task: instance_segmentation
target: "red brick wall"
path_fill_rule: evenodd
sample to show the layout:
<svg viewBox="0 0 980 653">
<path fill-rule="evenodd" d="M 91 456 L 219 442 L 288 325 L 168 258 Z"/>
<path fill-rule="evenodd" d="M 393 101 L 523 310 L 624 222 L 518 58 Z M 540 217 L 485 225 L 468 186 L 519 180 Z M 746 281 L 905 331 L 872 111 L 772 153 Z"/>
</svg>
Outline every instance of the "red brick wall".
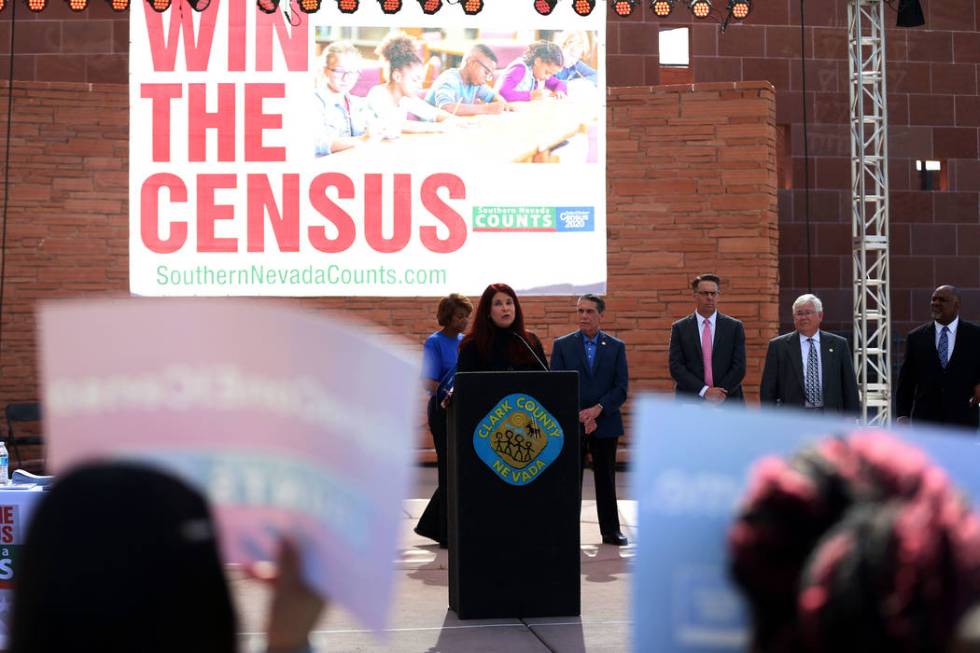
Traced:
<svg viewBox="0 0 980 653">
<path fill-rule="evenodd" d="M 127 84 L 128 80 L 129 12 L 115 13 L 105 0 L 89 0 L 89 6 L 84 12 L 74 13 L 63 0 L 49 0 L 46 9 L 39 13 L 29 12 L 22 1 L 17 3 L 14 36 L 14 78 L 20 80 Z M 7 79 L 9 70 L 10 36 L 14 1 L 8 0 L 4 9 L 0 14 L 0 77 Z"/>
<path fill-rule="evenodd" d="M 785 128 L 787 155 L 778 194 L 781 299 L 779 314 L 784 328 L 789 328 L 789 302 L 808 288 L 804 199 L 802 66 L 799 57 L 807 56 L 807 110 L 809 126 L 810 237 L 813 290 L 825 299 L 828 328 L 850 329 L 851 299 L 848 103 L 845 0 L 806 3 L 802 51 L 798 0 L 755 1 L 750 18 L 720 34 L 718 21 L 694 21 L 680 1 L 669 19 L 656 19 L 642 0 L 631 17 L 619 18 L 610 11 L 607 31 L 608 77 L 611 87 L 664 84 L 659 64 L 659 30 L 663 27 L 691 26 L 691 74 L 694 82 L 769 80 L 776 89 L 776 124 Z M 928 295 L 940 283 L 956 283 L 964 292 L 964 315 L 980 320 L 980 146 L 980 7 L 975 0 L 924 0 L 926 26 L 909 30 L 889 28 L 886 33 L 889 101 L 893 327 L 897 336 L 928 317 Z M 35 15 L 18 5 L 15 79 L 127 83 L 128 13 L 114 14 L 103 0 L 91 0 L 87 11 L 73 15 L 62 0 L 50 0 L 47 10 Z M 948 166 L 949 189 L 944 192 L 916 191 L 915 159 L 942 159 Z M 0 51 L 8 52 L 10 1 L 0 16 Z M 6 75 L 9 58 L 0 54 L 0 75 Z M 886 21 L 893 26 L 895 13 L 886 8 Z M 716 10 L 725 7 L 724 0 L 715 0 Z"/>
<path fill-rule="evenodd" d="M 887 84 L 889 119 L 889 163 L 891 198 L 892 303 L 894 334 L 903 336 L 913 326 L 928 319 L 928 296 L 936 285 L 953 282 L 963 290 L 965 316 L 980 320 L 980 162 L 978 158 L 980 115 L 980 5 L 974 0 L 922 1 L 927 25 L 913 29 L 894 29 L 895 12 L 886 7 Z M 717 22 L 694 21 L 680 2 L 669 19 L 658 21 L 643 1 L 631 18 L 610 17 L 608 31 L 608 72 L 610 85 L 660 84 L 658 33 L 660 28 L 690 25 L 693 81 L 770 80 L 776 89 L 776 122 L 787 130 L 791 187 L 779 189 L 781 316 L 784 329 L 789 327 L 789 303 L 807 289 L 806 241 L 804 202 L 800 4 L 797 0 L 754 1 L 750 18 L 720 34 Z M 847 0 L 805 2 L 805 27 L 801 45 L 805 48 L 810 166 L 809 170 L 813 289 L 825 300 L 828 327 L 850 329 L 851 302 L 849 134 L 848 125 Z M 948 165 L 949 191 L 925 192 L 918 190 L 914 167 L 915 159 L 941 159 Z"/>
<path fill-rule="evenodd" d="M 687 283 L 694 274 L 714 270 L 723 276 L 723 310 L 745 321 L 749 352 L 748 392 L 755 395 L 766 341 L 776 333 L 777 251 L 774 94 L 768 83 L 724 84 L 660 88 L 614 88 L 608 99 L 608 307 L 605 328 L 628 342 L 632 392 L 670 389 L 666 355 L 670 323 L 693 309 Z M 0 403 L 37 398 L 34 308 L 40 299 L 127 292 L 128 209 L 127 202 L 128 99 L 126 86 L 24 82 L 15 84 L 11 152 L 6 275 L 0 356 Z M 280 301 L 312 307 L 341 309 L 377 325 L 377 329 L 403 334 L 414 348 L 435 328 L 434 299 L 326 298 Z M 527 323 L 546 342 L 575 329 L 574 298 L 526 298 Z M 0 86 L 0 116 L 6 113 L 6 86 Z"/>
</svg>

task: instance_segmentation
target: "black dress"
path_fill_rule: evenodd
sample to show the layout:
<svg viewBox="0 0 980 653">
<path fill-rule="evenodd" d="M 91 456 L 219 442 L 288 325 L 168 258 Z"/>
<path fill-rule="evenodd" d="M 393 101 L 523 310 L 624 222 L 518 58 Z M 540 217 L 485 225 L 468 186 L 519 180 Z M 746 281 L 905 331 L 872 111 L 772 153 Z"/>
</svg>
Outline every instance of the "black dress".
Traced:
<svg viewBox="0 0 980 653">
<path fill-rule="evenodd" d="M 461 345 L 457 362 L 457 372 L 498 371 L 548 371 L 547 358 L 540 341 L 533 333 L 529 332 L 526 344 L 511 330 L 491 326 L 494 334 L 488 358 L 481 356 L 474 340 L 467 340 Z"/>
</svg>

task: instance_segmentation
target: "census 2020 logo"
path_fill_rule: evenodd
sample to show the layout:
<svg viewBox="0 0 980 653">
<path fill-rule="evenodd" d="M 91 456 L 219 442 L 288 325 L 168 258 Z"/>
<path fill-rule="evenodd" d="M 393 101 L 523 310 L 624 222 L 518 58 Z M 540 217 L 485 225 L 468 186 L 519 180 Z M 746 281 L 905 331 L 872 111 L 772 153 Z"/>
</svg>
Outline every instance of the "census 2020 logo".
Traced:
<svg viewBox="0 0 980 653">
<path fill-rule="evenodd" d="M 537 479 L 561 452 L 564 442 L 563 431 L 557 420 L 539 401 L 524 393 L 514 393 L 502 398 L 479 423 L 474 432 L 474 448 L 481 460 L 503 480 L 511 485 L 520 486 L 526 485 Z"/>
</svg>

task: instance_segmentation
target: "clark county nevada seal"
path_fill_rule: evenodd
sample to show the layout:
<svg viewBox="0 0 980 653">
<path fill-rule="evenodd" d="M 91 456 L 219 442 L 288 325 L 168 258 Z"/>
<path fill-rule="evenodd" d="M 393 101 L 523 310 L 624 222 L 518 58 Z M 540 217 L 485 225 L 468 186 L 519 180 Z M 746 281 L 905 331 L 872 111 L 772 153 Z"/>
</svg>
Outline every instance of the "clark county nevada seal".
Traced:
<svg viewBox="0 0 980 653">
<path fill-rule="evenodd" d="M 560 454 L 564 443 L 563 431 L 556 418 L 533 397 L 522 393 L 514 393 L 502 398 L 479 423 L 474 433 L 474 448 L 480 459 L 507 483 L 517 486 L 526 485 L 535 480 Z"/>
</svg>

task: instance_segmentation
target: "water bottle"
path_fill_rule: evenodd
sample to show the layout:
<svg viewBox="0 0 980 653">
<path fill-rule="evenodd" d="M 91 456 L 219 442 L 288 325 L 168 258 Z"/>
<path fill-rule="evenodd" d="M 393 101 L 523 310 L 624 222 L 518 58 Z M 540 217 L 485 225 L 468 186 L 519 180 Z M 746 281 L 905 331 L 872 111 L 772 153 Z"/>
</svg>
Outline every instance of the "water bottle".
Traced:
<svg viewBox="0 0 980 653">
<path fill-rule="evenodd" d="M 10 484 L 9 471 L 9 456 L 5 444 L 0 441 L 0 485 L 5 486 Z"/>
</svg>

